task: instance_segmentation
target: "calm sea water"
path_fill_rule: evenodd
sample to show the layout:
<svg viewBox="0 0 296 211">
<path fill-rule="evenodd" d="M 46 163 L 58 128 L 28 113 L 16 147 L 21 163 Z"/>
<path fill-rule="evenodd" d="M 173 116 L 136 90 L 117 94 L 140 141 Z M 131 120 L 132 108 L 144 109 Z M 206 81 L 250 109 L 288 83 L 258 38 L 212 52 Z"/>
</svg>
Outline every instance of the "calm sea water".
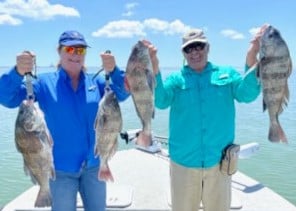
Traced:
<svg viewBox="0 0 296 211">
<path fill-rule="evenodd" d="M 289 80 L 290 94 L 290 101 L 288 106 L 280 116 L 280 122 L 285 131 L 289 141 L 289 145 L 270 143 L 267 139 L 269 125 L 268 114 L 262 112 L 262 98 L 260 95 L 257 100 L 250 104 L 237 104 L 236 133 L 236 142 L 243 144 L 251 142 L 258 142 L 260 145 L 260 149 L 257 154 L 248 159 L 240 160 L 239 167 L 240 171 L 257 180 L 281 195 L 296 205 L 296 132 L 295 128 L 296 124 L 296 87 L 295 83 L 296 75 L 295 70 Z M 14 140 L 14 124 L 17 112 L 17 109 L 9 109 L 0 105 L 0 201 L 0 207 L 2 206 L 32 185 L 29 177 L 24 174 L 23 168 L 22 157 L 16 150 Z M 135 111 L 131 98 L 121 104 L 124 124 L 124 130 L 140 128 L 141 126 Z M 160 110 L 156 109 L 155 118 L 153 121 L 153 132 L 159 135 L 167 136 L 168 122 L 168 110 Z M 120 139 L 120 149 L 128 148 L 124 141 Z M 52 69 L 46 68 L 39 68 L 39 72 L 46 71 L 53 71 Z M 163 69 L 163 75 L 167 74 L 173 69 Z M 88 71 L 96 71 L 96 69 L 91 69 Z M 2 67 L 0 74 L 4 71 Z"/>
</svg>

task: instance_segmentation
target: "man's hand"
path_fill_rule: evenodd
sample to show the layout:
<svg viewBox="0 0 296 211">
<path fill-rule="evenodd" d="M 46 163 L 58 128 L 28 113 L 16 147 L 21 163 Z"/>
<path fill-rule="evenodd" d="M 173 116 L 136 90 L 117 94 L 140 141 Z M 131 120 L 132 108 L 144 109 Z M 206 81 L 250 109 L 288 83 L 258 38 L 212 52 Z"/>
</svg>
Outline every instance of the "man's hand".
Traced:
<svg viewBox="0 0 296 211">
<path fill-rule="evenodd" d="M 16 60 L 16 68 L 19 74 L 21 75 L 25 75 L 25 73 L 31 72 L 33 69 L 35 64 L 35 60 L 36 58 L 34 53 L 29 51 L 23 51 L 23 52 L 17 55 Z"/>
<path fill-rule="evenodd" d="M 110 73 L 111 72 L 113 71 L 116 65 L 115 58 L 111 53 L 112 52 L 105 52 L 100 54 L 102 61 L 102 65 L 105 71 Z"/>
<path fill-rule="evenodd" d="M 142 40 L 143 44 L 148 47 L 149 51 L 149 53 L 152 64 L 153 71 L 154 75 L 158 74 L 159 70 L 159 61 L 157 55 L 157 49 L 152 43 L 147 40 Z"/>
</svg>

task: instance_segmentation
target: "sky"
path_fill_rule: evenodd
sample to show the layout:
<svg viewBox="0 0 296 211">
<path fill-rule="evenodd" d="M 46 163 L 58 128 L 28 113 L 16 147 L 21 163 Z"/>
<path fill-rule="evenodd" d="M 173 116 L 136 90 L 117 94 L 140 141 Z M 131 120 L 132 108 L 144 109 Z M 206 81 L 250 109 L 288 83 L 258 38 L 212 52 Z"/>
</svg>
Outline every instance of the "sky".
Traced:
<svg viewBox="0 0 296 211">
<path fill-rule="evenodd" d="M 239 68 L 244 67 L 246 53 L 251 39 L 255 31 L 266 22 L 279 29 L 289 47 L 292 59 L 296 57 L 296 26 L 293 22 L 296 18 L 296 0 L 273 1 L 269 0 L 209 0 L 205 1 L 193 0 L 188 1 L 183 0 L 72 0 L 0 0 L 0 66 L 15 66 L 16 55 L 25 50 L 33 51 L 36 55 L 37 66 L 47 66 L 58 63 L 57 45 L 59 36 L 66 30 L 78 30 L 84 35 L 91 48 L 88 49 L 86 57 L 86 66 L 101 67 L 100 53 L 110 48 L 118 66 L 125 67 L 133 45 L 139 40 L 146 39 L 153 43 L 157 48 L 160 67 L 170 67 L 179 68 L 183 63 L 183 56 L 181 52 L 182 35 L 190 28 L 199 28 L 203 29 L 210 43 L 209 60 L 216 64 L 229 65 Z"/>
</svg>

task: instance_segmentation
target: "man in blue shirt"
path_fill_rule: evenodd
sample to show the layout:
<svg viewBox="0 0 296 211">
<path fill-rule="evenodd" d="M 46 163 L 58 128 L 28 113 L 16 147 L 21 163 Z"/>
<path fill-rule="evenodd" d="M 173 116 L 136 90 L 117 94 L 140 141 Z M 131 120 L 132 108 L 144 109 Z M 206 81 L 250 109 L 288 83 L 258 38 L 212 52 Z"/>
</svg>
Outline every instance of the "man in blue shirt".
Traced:
<svg viewBox="0 0 296 211">
<path fill-rule="evenodd" d="M 234 142 L 235 138 L 235 101 L 249 103 L 256 99 L 260 92 L 260 85 L 256 75 L 256 67 L 252 68 L 257 62 L 256 57 L 259 50 L 259 38 L 261 34 L 259 32 L 252 41 L 246 57 L 246 73 L 244 77 L 230 66 L 220 66 L 208 61 L 208 56 L 210 45 L 203 31 L 199 29 L 192 29 L 183 36 L 182 51 L 187 63 L 182 67 L 180 71 L 170 74 L 164 82 L 158 67 L 158 60 L 156 55 L 157 49 L 152 45 L 149 46 L 151 59 L 156 80 L 155 97 L 155 104 L 157 108 L 164 109 L 170 107 L 169 126 L 169 143 L 171 186 L 172 211 L 194 211 L 199 210 L 202 201 L 204 211 L 227 211 L 230 209 L 231 196 L 231 176 L 223 174 L 220 170 L 220 164 L 222 153 L 226 146 Z M 261 32 L 265 29 L 263 26 Z"/>
<path fill-rule="evenodd" d="M 87 73 L 84 66 L 85 56 L 88 46 L 82 34 L 77 31 L 66 31 L 61 34 L 59 41 L 58 52 L 60 59 L 57 71 L 40 74 L 37 79 L 33 81 L 33 93 L 37 102 L 45 115 L 45 119 L 54 141 L 53 152 L 56 175 L 56 179 L 50 182 L 50 186 L 52 197 L 52 210 L 57 211 L 72 211 L 76 210 L 76 202 L 77 192 L 80 192 L 84 205 L 85 210 L 90 211 L 104 211 L 106 206 L 106 182 L 98 180 L 98 171 L 100 162 L 100 158 L 95 158 L 94 153 L 95 135 L 94 122 L 98 108 L 98 104 L 104 95 L 105 77 L 99 76 L 93 80 L 92 76 Z M 25 73 L 32 71 L 34 64 L 35 55 L 25 52 L 17 56 L 17 65 L 0 77 L 0 103 L 7 107 L 17 107 L 26 97 L 26 89 L 23 81 Z M 129 95 L 124 88 L 124 73 L 116 66 L 113 54 L 101 54 L 104 69 L 110 74 L 111 82 L 111 88 L 115 93 L 119 101 L 125 100 Z"/>
</svg>

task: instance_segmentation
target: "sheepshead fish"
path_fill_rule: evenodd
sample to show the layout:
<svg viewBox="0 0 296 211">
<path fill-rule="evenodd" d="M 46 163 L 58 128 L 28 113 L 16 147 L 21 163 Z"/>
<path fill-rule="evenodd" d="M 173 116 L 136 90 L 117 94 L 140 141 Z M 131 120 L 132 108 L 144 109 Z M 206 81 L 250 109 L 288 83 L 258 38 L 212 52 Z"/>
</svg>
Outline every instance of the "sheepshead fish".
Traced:
<svg viewBox="0 0 296 211">
<path fill-rule="evenodd" d="M 47 207 L 51 206 L 51 198 L 49 186 L 49 179 L 55 179 L 55 173 L 52 153 L 53 141 L 48 129 L 42 112 L 39 108 L 35 106 L 33 100 L 24 100 L 20 105 L 16 120 L 15 127 L 15 141 L 17 150 L 22 154 L 24 163 L 24 169 L 26 174 L 30 176 L 33 183 L 39 185 L 40 189 L 35 202 L 35 207 Z"/>
<path fill-rule="evenodd" d="M 118 147 L 118 136 L 122 128 L 122 117 L 120 107 L 118 101 L 114 92 L 109 88 L 105 88 L 105 92 L 104 96 L 100 102 L 95 122 L 96 139 L 95 152 L 95 156 L 100 156 L 101 161 L 100 166 L 98 178 L 101 180 L 110 181 L 114 182 L 114 179 L 108 164 L 108 160 L 115 154 Z"/>
<path fill-rule="evenodd" d="M 146 147 L 150 146 L 152 142 L 152 131 L 151 126 L 152 118 L 154 118 L 154 93 L 155 81 L 152 69 L 152 64 L 150 59 L 148 47 L 142 42 L 146 41 L 138 41 L 134 46 L 129 57 L 126 70 L 125 83 L 126 89 L 131 93 L 138 117 L 140 118 L 142 126 L 142 130 L 137 138 L 137 144 Z"/>
<path fill-rule="evenodd" d="M 284 107 L 288 105 L 289 97 L 288 78 L 291 74 L 292 68 L 292 63 L 288 47 L 286 43 L 277 29 L 270 25 L 269 25 L 264 32 L 260 40 L 260 52 L 259 71 L 259 75 L 263 90 L 263 111 L 268 110 L 270 122 L 270 126 L 269 130 L 268 139 L 272 142 L 288 142 L 285 134 L 280 124 L 278 116 L 283 112 Z"/>
</svg>

